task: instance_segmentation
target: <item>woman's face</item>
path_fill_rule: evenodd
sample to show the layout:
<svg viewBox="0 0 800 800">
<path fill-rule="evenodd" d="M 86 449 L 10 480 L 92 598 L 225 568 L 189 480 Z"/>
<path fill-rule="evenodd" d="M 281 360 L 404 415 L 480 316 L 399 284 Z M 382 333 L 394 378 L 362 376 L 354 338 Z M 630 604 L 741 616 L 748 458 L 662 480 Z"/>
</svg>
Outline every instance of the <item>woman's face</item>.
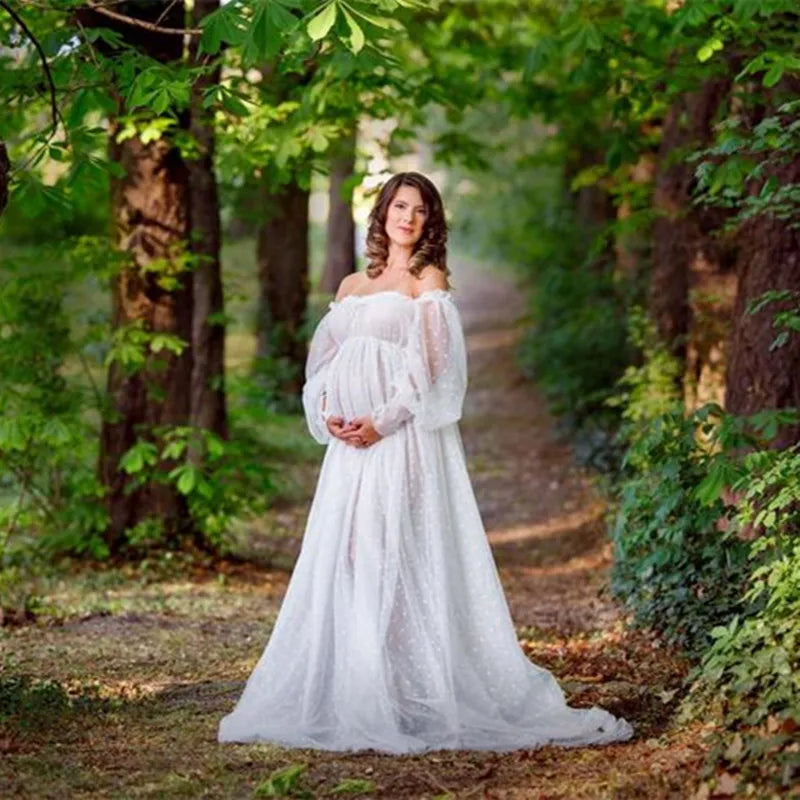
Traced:
<svg viewBox="0 0 800 800">
<path fill-rule="evenodd" d="M 427 217 L 427 212 L 421 195 L 418 189 L 412 186 L 401 185 L 390 202 L 387 213 L 385 228 L 389 240 L 404 247 L 414 246 L 422 235 Z"/>
</svg>

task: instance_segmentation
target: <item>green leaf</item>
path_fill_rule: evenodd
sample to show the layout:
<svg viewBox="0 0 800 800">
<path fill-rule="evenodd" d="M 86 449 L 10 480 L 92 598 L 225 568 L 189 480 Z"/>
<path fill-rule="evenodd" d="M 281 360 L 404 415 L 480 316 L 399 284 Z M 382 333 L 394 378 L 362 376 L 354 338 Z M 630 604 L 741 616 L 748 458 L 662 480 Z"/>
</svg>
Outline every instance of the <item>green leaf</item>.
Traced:
<svg viewBox="0 0 800 800">
<path fill-rule="evenodd" d="M 272 12 L 272 7 L 278 5 L 272 0 L 261 0 L 256 7 L 253 18 L 248 28 L 246 40 L 243 49 L 243 58 L 246 63 L 257 63 L 264 60 L 273 58 L 280 49 L 282 38 L 282 26 L 276 23 L 276 19 L 282 21 L 279 15 Z"/>
<path fill-rule="evenodd" d="M 272 23 L 279 31 L 284 32 L 291 30 L 298 22 L 298 18 L 294 15 L 280 2 L 276 0 L 270 0 L 267 7 Z"/>
<path fill-rule="evenodd" d="M 179 458 L 185 450 L 187 445 L 186 441 L 175 440 L 168 443 L 166 447 L 162 451 L 161 456 L 165 459 L 172 459 Z"/>
<path fill-rule="evenodd" d="M 252 21 L 249 28 L 249 33 L 258 52 L 263 53 L 269 48 L 272 31 L 271 19 L 268 14 L 268 4 L 261 2 L 257 7 Z"/>
<path fill-rule="evenodd" d="M 785 65 L 781 62 L 774 62 L 764 75 L 762 82 L 765 87 L 770 88 L 776 85 L 781 79 L 783 75 Z"/>
<path fill-rule="evenodd" d="M 181 494 L 188 495 L 194 488 L 197 482 L 198 472 L 196 468 L 190 465 L 187 465 L 182 468 L 176 484 L 176 487 Z"/>
<path fill-rule="evenodd" d="M 708 40 L 701 46 L 697 52 L 697 57 L 699 61 L 704 62 L 708 61 L 716 51 L 723 49 L 724 45 L 722 40 L 717 35 Z"/>
<path fill-rule="evenodd" d="M 311 39 L 315 41 L 319 40 L 325 37 L 332 27 L 336 20 L 337 6 L 335 0 L 331 0 L 319 13 L 310 20 L 307 26 L 307 32 Z"/>
<path fill-rule="evenodd" d="M 201 23 L 203 30 L 200 41 L 200 51 L 204 53 L 213 54 L 219 51 L 223 43 L 234 45 L 241 44 L 245 34 L 241 10 L 238 3 L 231 2 L 205 17 Z"/>
<path fill-rule="evenodd" d="M 350 40 L 350 48 L 356 55 L 360 52 L 365 43 L 364 33 L 351 14 L 347 10 L 346 8 L 343 8 L 344 15 L 351 32 Z"/>
<path fill-rule="evenodd" d="M 157 461 L 157 447 L 151 442 L 139 441 L 126 452 L 122 457 L 119 465 L 122 470 L 129 474 L 133 474 L 142 471 L 146 465 L 154 465 Z"/>
<path fill-rule="evenodd" d="M 719 498 L 729 479 L 729 471 L 727 462 L 720 460 L 713 464 L 705 477 L 696 488 L 694 492 L 695 497 L 702 505 L 709 505 Z"/>
<path fill-rule="evenodd" d="M 4 419 L 0 418 L 0 451 L 5 450 L 5 451 L 24 450 L 26 446 L 26 438 L 21 426 L 17 420 L 10 418 Z"/>
<path fill-rule="evenodd" d="M 309 131 L 309 137 L 312 149 L 316 152 L 319 153 L 323 152 L 329 148 L 329 140 L 319 128 L 315 127 Z"/>
<path fill-rule="evenodd" d="M 393 25 L 393 19 L 382 17 L 377 17 L 367 13 L 357 8 L 351 8 L 352 12 L 370 24 L 384 29 L 390 29 Z"/>
<path fill-rule="evenodd" d="M 212 435 L 206 436 L 206 447 L 210 458 L 215 459 L 221 457 L 225 451 L 225 446 L 222 440 L 216 436 Z"/>
<path fill-rule="evenodd" d="M 331 790 L 331 794 L 363 794 L 375 791 L 375 784 L 372 780 L 354 778 L 344 779 Z"/>
<path fill-rule="evenodd" d="M 285 796 L 298 790 L 298 782 L 308 768 L 308 764 L 293 764 L 281 770 L 278 770 L 272 773 L 269 778 L 257 786 L 254 793 L 258 796 L 278 797 Z"/>
</svg>

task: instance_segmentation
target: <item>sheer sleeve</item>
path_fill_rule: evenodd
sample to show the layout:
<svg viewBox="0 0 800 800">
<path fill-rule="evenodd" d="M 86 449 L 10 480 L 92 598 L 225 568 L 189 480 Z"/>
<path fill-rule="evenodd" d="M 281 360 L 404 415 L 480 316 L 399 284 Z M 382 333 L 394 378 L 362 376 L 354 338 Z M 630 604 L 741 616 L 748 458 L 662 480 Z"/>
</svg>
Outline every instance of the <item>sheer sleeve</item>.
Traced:
<svg viewBox="0 0 800 800">
<path fill-rule="evenodd" d="M 404 366 L 393 382 L 388 400 L 374 409 L 372 416 L 374 429 L 384 437 L 393 433 L 412 416 L 423 429 L 433 430 L 460 420 L 467 381 L 466 347 L 459 313 L 449 293 L 441 289 L 433 289 L 423 293 L 415 302 L 415 315 L 408 341 L 404 349 Z"/>
<path fill-rule="evenodd" d="M 332 438 L 325 421 L 331 412 L 326 411 L 326 388 L 328 368 L 337 352 L 338 344 L 331 332 L 329 318 L 326 314 L 320 321 L 311 339 L 305 371 L 305 381 L 302 392 L 303 407 L 309 431 L 315 440 L 321 444 L 325 444 Z"/>
</svg>

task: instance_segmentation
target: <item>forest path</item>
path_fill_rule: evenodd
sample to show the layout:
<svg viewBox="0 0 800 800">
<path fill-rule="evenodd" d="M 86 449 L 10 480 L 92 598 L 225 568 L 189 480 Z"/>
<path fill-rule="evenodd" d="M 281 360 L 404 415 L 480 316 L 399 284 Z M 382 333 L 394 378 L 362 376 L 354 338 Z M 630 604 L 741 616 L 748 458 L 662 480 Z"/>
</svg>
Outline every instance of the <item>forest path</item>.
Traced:
<svg viewBox="0 0 800 800">
<path fill-rule="evenodd" d="M 390 798 L 548 798 L 690 798 L 702 755 L 698 729 L 667 730 L 684 667 L 646 635 L 627 631 L 607 591 L 610 552 L 603 525 L 604 505 L 588 474 L 575 466 L 568 447 L 555 436 L 554 422 L 534 387 L 522 379 L 512 357 L 525 302 L 509 279 L 468 268 L 457 271 L 457 298 L 468 336 L 470 382 L 462 429 L 472 480 L 522 645 L 532 660 L 556 673 L 573 706 L 600 705 L 631 720 L 637 732 L 632 742 L 574 749 L 548 747 L 512 753 L 446 752 L 404 757 L 283 750 L 269 745 L 221 746 L 215 742 L 218 720 L 231 709 L 266 641 L 288 580 L 285 569 L 231 564 L 222 576 L 207 570 L 181 571 L 164 580 L 99 574 L 91 584 L 64 585 L 44 603 L 65 608 L 78 591 L 87 612 L 13 630 L 1 642 L 11 650 L 4 669 L 53 680 L 53 712 L 23 732 L 0 733 L 0 796 L 31 798 L 250 797 L 275 772 L 292 765 L 306 765 L 279 796 L 308 797 L 351 796 Z M 304 492 L 274 509 L 263 523 L 250 529 L 256 551 L 291 558 L 297 549 L 319 460 L 298 467 Z M 70 711 L 55 711 L 60 690 L 83 697 Z"/>
</svg>

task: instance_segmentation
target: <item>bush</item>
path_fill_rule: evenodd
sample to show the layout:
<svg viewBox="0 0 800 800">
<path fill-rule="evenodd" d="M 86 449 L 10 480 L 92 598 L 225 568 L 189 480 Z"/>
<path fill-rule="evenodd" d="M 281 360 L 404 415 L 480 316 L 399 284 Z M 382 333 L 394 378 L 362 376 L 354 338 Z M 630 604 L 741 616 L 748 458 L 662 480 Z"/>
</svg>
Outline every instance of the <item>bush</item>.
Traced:
<svg viewBox="0 0 800 800">
<path fill-rule="evenodd" d="M 519 350 L 523 370 L 543 389 L 556 413 L 569 416 L 575 425 L 579 425 L 592 416 L 602 414 L 607 407 L 605 402 L 614 390 L 614 385 L 631 359 L 631 351 L 626 341 L 624 309 L 611 273 L 605 270 L 592 271 L 561 265 L 544 267 L 531 298 L 533 323 L 526 333 Z"/>
<path fill-rule="evenodd" d="M 617 508 L 612 530 L 613 549 L 612 590 L 633 613 L 637 623 L 658 629 L 667 639 L 697 654 L 710 643 L 710 630 L 742 610 L 748 544 L 732 532 L 721 528 L 726 509 L 720 498 L 709 504 L 697 497 L 696 490 L 706 476 L 714 454 L 698 440 L 698 433 L 709 418 L 709 406 L 686 419 L 678 406 L 650 421 L 631 444 L 623 462 L 623 477 L 617 490 Z"/>
<path fill-rule="evenodd" d="M 785 789 L 796 784 L 800 768 L 800 445 L 781 451 L 752 452 L 744 457 L 740 474 L 731 487 L 738 500 L 730 529 L 749 537 L 749 573 L 743 598 L 743 612 L 709 631 L 713 642 L 692 674 L 693 688 L 683 710 L 684 715 L 697 715 L 710 706 L 716 707 L 725 725 L 725 732 L 717 736 L 708 764 L 738 771 L 742 780 L 759 782 L 766 777 Z"/>
<path fill-rule="evenodd" d="M 93 462 L 95 422 L 90 417 L 95 401 L 86 363 L 79 355 L 81 344 L 73 335 L 65 306 L 66 293 L 75 277 L 70 264 L 58 261 L 50 250 L 43 247 L 22 258 L 6 261 L 0 296 L 0 406 L 0 516 L 5 533 L 0 551 L 0 568 L 16 560 L 15 548 L 26 552 L 44 542 L 39 535 L 43 530 L 69 531 L 76 525 L 90 533 L 105 521 Z M 20 530 L 35 535 L 34 540 L 20 541 L 16 547 L 11 537 Z M 80 372 L 80 379 L 69 372 Z"/>
<path fill-rule="evenodd" d="M 770 449 L 782 430 L 797 423 L 797 413 L 790 409 L 765 411 L 748 417 L 734 417 L 712 403 L 686 416 L 678 389 L 680 366 L 657 340 L 653 327 L 642 314 L 633 314 L 631 340 L 645 355 L 641 366 L 627 368 L 612 404 L 619 408 L 623 423 L 620 434 L 627 447 L 615 491 L 613 591 L 632 612 L 637 623 L 654 628 L 698 657 L 698 664 L 690 676 L 691 690 L 682 706 L 681 715 L 720 721 L 706 764 L 706 776 L 725 768 L 752 795 L 771 782 L 782 790 L 793 784 L 800 766 L 800 461 L 800 445 L 783 450 Z"/>
</svg>

